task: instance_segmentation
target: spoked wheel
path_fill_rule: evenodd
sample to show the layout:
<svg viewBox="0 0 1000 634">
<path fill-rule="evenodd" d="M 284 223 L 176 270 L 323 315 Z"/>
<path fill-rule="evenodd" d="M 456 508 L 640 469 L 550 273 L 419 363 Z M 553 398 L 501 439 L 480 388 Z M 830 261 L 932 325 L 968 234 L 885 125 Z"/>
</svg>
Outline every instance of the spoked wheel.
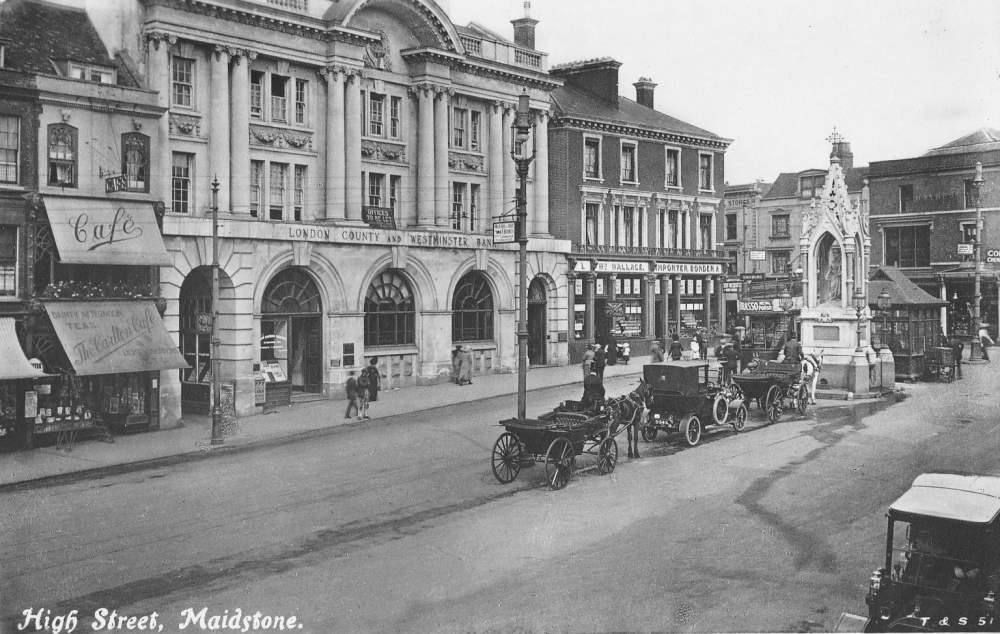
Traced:
<svg viewBox="0 0 1000 634">
<path fill-rule="evenodd" d="M 505 432 L 499 436 L 493 448 L 492 459 L 492 473 L 501 484 L 507 484 L 516 479 L 521 467 L 521 458 L 522 454 L 520 444 L 516 437 L 511 432 Z"/>
<path fill-rule="evenodd" d="M 806 385 L 800 385 L 796 393 L 795 400 L 795 409 L 799 415 L 805 415 L 807 411 L 808 399 L 808 391 Z"/>
<path fill-rule="evenodd" d="M 598 470 L 601 475 L 605 475 L 614 471 L 618 457 L 618 448 L 615 438 L 609 437 L 604 439 L 599 447 L 598 460 Z"/>
<path fill-rule="evenodd" d="M 780 390 L 777 385 L 772 385 L 767 394 L 764 405 L 767 417 L 770 422 L 776 422 L 782 413 L 782 400 L 780 396 Z"/>
<path fill-rule="evenodd" d="M 546 454 L 545 469 L 546 477 L 549 487 L 553 490 L 559 490 L 566 486 L 570 477 L 575 456 L 571 444 L 568 439 L 561 437 L 555 439 L 550 445 Z"/>
<path fill-rule="evenodd" d="M 656 438 L 658 431 L 656 427 L 651 425 L 644 425 L 641 430 L 641 434 L 642 438 L 645 442 L 652 442 Z"/>
<path fill-rule="evenodd" d="M 714 422 L 719 425 L 725 424 L 728 418 L 729 412 L 728 406 L 727 393 L 721 390 L 715 397 L 712 408 L 712 413 Z"/>
<path fill-rule="evenodd" d="M 735 413 L 732 423 L 733 428 L 737 432 L 742 431 L 745 426 L 748 415 L 748 410 L 745 404 L 740 404 Z"/>
<path fill-rule="evenodd" d="M 689 446 L 694 446 L 699 442 L 701 434 L 702 428 L 700 420 L 697 416 L 692 414 L 685 417 L 681 424 L 681 431 L 685 440 Z"/>
<path fill-rule="evenodd" d="M 741 387 L 737 383 L 733 383 L 728 386 L 728 397 L 730 401 L 739 400 L 744 400 L 745 396 Z"/>
</svg>

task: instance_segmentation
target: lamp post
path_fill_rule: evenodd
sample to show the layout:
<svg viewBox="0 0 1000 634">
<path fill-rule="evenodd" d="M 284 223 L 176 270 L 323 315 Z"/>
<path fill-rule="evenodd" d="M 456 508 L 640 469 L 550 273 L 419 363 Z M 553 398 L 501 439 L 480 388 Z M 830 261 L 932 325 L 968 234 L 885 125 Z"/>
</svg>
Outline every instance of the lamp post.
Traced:
<svg viewBox="0 0 1000 634">
<path fill-rule="evenodd" d="M 982 273 L 981 260 L 981 242 L 982 222 L 980 206 L 980 190 L 984 180 L 981 162 L 976 162 L 975 167 L 975 177 L 973 181 L 974 191 L 976 229 L 974 241 L 975 272 L 974 277 L 974 305 L 972 331 L 972 339 L 970 343 L 970 355 L 969 362 L 978 362 L 983 360 L 981 345 L 979 334 L 981 326 L 981 277 Z"/>
<path fill-rule="evenodd" d="M 779 305 L 782 310 L 786 312 L 790 310 L 794 305 L 794 301 L 792 297 L 789 292 L 787 287 L 779 296 Z"/>
<path fill-rule="evenodd" d="M 519 269 L 518 273 L 519 295 L 517 337 L 518 343 L 518 420 L 524 420 L 526 416 L 527 358 L 527 341 L 528 337 L 527 320 L 527 241 L 527 179 L 529 167 L 535 156 L 527 156 L 528 143 L 532 127 L 529 96 L 525 90 L 519 97 L 516 115 L 511 131 L 512 136 L 511 155 L 516 167 L 519 184 L 516 203 L 519 251 Z M 523 148 L 519 157 L 517 151 L 518 147 Z"/>
<path fill-rule="evenodd" d="M 858 320 L 857 330 L 858 340 L 858 346 L 855 352 L 864 352 L 864 348 L 862 346 L 862 326 L 864 319 L 864 313 L 867 303 L 867 298 L 860 288 L 855 291 L 853 298 L 853 304 Z"/>
<path fill-rule="evenodd" d="M 211 445 L 218 445 L 224 443 L 221 404 L 220 356 L 219 358 L 220 341 L 218 320 L 220 287 L 219 282 L 218 216 L 218 204 L 219 182 L 216 175 L 213 179 L 212 186 L 212 342 L 212 382 L 213 396 Z"/>
</svg>

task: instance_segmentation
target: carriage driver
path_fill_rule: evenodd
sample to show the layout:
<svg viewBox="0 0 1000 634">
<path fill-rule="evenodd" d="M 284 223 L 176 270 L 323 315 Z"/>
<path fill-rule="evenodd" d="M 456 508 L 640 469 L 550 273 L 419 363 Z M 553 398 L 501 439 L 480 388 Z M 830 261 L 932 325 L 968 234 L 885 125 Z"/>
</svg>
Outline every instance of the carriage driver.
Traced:
<svg viewBox="0 0 1000 634">
<path fill-rule="evenodd" d="M 605 400 L 605 387 L 596 372 L 591 371 L 584 381 L 584 393 L 581 401 L 584 407 L 590 410 L 597 410 L 602 407 Z"/>
</svg>

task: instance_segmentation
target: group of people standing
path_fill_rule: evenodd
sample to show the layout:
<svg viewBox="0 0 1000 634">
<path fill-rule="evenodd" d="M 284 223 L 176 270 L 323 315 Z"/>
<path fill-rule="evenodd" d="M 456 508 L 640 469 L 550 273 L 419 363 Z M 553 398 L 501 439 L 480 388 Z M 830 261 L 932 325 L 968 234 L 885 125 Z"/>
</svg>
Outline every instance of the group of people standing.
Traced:
<svg viewBox="0 0 1000 634">
<path fill-rule="evenodd" d="M 474 362 L 473 355 L 471 347 L 464 345 L 457 345 L 452 352 L 452 381 L 461 386 L 472 384 L 472 370 Z"/>
<path fill-rule="evenodd" d="M 380 389 L 382 375 L 377 367 L 378 357 L 371 357 L 367 366 L 361 371 L 359 376 L 355 376 L 355 370 L 351 371 L 345 386 L 349 403 L 344 417 L 350 419 L 354 411 L 358 420 L 370 419 L 369 408 L 369 403 L 378 400 L 378 393 Z"/>
</svg>

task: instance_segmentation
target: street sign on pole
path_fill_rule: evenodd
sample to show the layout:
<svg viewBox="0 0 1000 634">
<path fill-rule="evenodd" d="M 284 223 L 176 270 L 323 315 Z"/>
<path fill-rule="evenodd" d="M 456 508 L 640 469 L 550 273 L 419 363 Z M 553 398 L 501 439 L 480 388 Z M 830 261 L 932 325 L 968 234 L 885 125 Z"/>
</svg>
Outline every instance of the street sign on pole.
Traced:
<svg viewBox="0 0 1000 634">
<path fill-rule="evenodd" d="M 515 243 L 517 240 L 516 229 L 517 221 L 512 220 L 510 221 L 498 221 L 493 223 L 493 244 Z"/>
<path fill-rule="evenodd" d="M 959 255 L 974 255 L 974 245 L 970 243 L 961 243 L 957 245 Z"/>
<path fill-rule="evenodd" d="M 766 258 L 766 252 L 762 250 L 751 250 L 749 253 L 750 257 L 748 258 L 752 261 L 764 261 Z"/>
</svg>

